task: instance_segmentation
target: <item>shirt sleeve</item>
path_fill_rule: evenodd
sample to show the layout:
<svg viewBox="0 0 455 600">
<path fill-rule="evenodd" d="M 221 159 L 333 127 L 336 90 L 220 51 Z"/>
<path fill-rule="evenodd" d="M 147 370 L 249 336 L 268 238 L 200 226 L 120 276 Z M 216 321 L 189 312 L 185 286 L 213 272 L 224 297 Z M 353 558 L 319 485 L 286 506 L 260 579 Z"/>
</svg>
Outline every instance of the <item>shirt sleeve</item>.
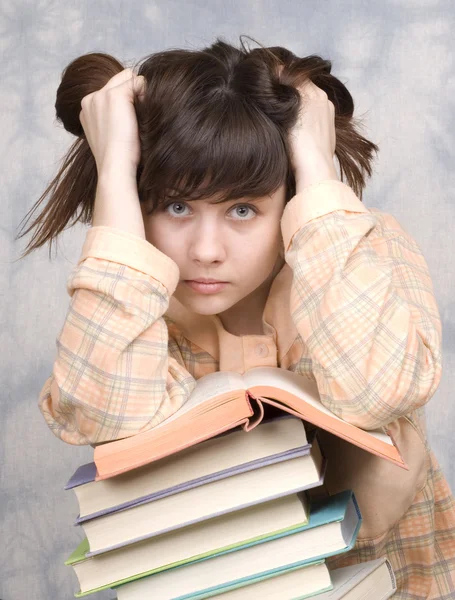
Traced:
<svg viewBox="0 0 455 600">
<path fill-rule="evenodd" d="M 442 339 L 441 322 L 428 266 L 416 242 L 400 225 L 395 218 L 376 209 L 367 209 L 347 185 L 340 181 L 328 180 L 307 187 L 293 197 L 285 208 L 281 222 L 286 261 L 292 269 L 291 310 L 293 321 L 311 357 L 313 371 L 323 404 L 342 419 L 364 429 L 379 428 L 425 404 L 437 390 L 442 374 Z"/>
<path fill-rule="evenodd" d="M 71 300 L 65 321 L 56 341 L 57 355 L 51 376 L 47 379 L 40 393 L 39 407 L 49 427 L 55 435 L 64 441 L 74 445 L 96 444 L 131 436 L 152 428 L 180 408 L 194 388 L 195 380 L 175 358 L 168 356 L 168 332 L 163 317 L 179 278 L 178 266 L 172 260 L 147 241 L 131 233 L 113 227 L 95 226 L 88 230 L 80 258 L 67 280 L 67 290 Z"/>
</svg>

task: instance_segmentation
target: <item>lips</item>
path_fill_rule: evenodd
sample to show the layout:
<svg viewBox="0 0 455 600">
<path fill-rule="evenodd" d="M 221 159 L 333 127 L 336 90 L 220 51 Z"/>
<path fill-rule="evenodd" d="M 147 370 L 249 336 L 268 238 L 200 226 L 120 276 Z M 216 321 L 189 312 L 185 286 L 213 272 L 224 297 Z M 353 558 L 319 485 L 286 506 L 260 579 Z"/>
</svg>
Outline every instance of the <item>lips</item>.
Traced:
<svg viewBox="0 0 455 600">
<path fill-rule="evenodd" d="M 184 283 L 194 291 L 199 293 L 206 294 L 213 294 L 222 291 L 229 283 L 221 281 L 212 279 L 198 279 L 196 280 L 184 280 Z"/>
<path fill-rule="evenodd" d="M 226 281 L 218 280 L 210 278 L 197 278 L 199 279 L 185 280 L 188 281 L 192 281 L 198 283 L 207 283 L 205 284 L 214 283 L 227 283 Z"/>
</svg>

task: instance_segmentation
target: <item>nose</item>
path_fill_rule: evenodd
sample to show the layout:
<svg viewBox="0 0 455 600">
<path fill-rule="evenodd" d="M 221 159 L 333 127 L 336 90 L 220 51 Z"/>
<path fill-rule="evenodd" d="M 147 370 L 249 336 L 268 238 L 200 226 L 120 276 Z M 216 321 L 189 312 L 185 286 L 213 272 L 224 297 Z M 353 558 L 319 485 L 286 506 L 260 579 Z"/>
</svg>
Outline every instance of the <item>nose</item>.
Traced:
<svg viewBox="0 0 455 600">
<path fill-rule="evenodd" d="M 193 230 L 189 247 L 189 258 L 197 262 L 202 265 L 212 265 L 215 263 L 220 263 L 224 261 L 226 257 L 226 252 L 222 234 L 217 227 L 215 221 L 210 219 L 198 221 Z"/>
</svg>

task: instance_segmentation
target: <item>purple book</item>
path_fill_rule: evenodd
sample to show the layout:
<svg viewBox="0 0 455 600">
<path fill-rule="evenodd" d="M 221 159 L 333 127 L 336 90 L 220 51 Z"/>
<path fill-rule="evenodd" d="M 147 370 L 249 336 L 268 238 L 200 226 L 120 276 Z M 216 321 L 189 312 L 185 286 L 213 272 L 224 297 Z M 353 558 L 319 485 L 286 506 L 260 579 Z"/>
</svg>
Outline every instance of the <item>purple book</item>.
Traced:
<svg viewBox="0 0 455 600">
<path fill-rule="evenodd" d="M 122 511 L 206 484 L 273 464 L 310 454 L 312 443 L 307 444 L 300 446 L 294 447 L 285 451 L 272 454 L 259 459 L 246 462 L 210 473 L 200 477 L 192 478 L 184 482 L 123 502 L 83 516 L 79 515 L 74 524 L 79 525 L 87 521 L 116 512 Z M 66 484 L 65 489 L 72 489 L 95 481 L 96 471 L 95 462 L 81 465 Z M 303 422 L 290 415 L 282 415 L 265 420 L 263 424 L 289 419 L 300 422 L 303 427 Z M 222 434 L 217 437 L 223 437 L 231 435 L 235 429 Z M 314 437 L 314 431 L 308 434 L 308 439 L 312 442 Z"/>
</svg>

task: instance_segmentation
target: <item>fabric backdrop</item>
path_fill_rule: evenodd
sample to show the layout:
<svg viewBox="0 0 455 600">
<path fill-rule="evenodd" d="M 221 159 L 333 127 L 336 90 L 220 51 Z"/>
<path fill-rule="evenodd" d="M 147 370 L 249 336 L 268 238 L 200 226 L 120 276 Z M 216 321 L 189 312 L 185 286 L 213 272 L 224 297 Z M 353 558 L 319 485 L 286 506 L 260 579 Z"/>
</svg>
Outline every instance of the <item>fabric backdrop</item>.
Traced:
<svg viewBox="0 0 455 600">
<path fill-rule="evenodd" d="M 366 205 L 392 213 L 420 246 L 428 262 L 443 323 L 444 367 L 442 382 L 427 408 L 430 440 L 453 488 L 455 483 L 455 443 L 452 430 L 455 418 L 455 405 L 452 399 L 455 362 L 454 236 L 454 93 L 453 32 L 455 28 L 455 4 L 450 0 L 384 0 L 380 2 L 321 0 L 196 0 L 114 1 L 0 0 L 1 87 L 0 91 L 1 145 L 3 170 L 0 208 L 1 392 L 0 397 L 3 429 L 0 438 L 0 530 L 3 538 L 0 554 L 0 599 L 5 600 L 70 600 L 78 588 L 75 574 L 62 563 L 82 539 L 82 531 L 72 525 L 79 510 L 74 494 L 62 488 L 77 466 L 92 459 L 92 448 L 70 446 L 56 439 L 47 427 L 37 407 L 38 394 L 53 365 L 56 351 L 55 339 L 62 326 L 69 303 L 65 285 L 69 273 L 79 256 L 86 229 L 80 225 L 64 233 L 59 240 L 57 256 L 49 260 L 47 247 L 15 263 L 28 240 L 15 241 L 20 220 L 40 196 L 60 165 L 60 160 L 74 139 L 55 119 L 55 96 L 63 68 L 78 55 L 95 51 L 111 53 L 127 66 L 149 53 L 173 47 L 198 49 L 213 42 L 217 35 L 236 45 L 241 34 L 251 35 L 264 45 L 283 45 L 300 56 L 316 53 L 333 61 L 332 73 L 344 81 L 354 98 L 357 116 L 364 116 L 365 134 L 381 148 L 363 198 Z M 111 591 L 92 595 L 93 600 L 109 600 L 116 595 Z"/>
</svg>

